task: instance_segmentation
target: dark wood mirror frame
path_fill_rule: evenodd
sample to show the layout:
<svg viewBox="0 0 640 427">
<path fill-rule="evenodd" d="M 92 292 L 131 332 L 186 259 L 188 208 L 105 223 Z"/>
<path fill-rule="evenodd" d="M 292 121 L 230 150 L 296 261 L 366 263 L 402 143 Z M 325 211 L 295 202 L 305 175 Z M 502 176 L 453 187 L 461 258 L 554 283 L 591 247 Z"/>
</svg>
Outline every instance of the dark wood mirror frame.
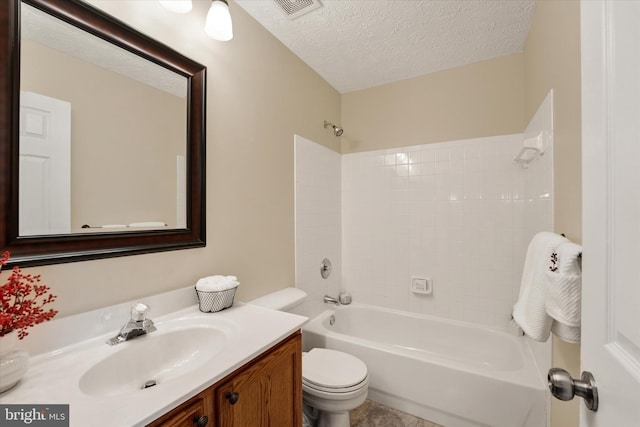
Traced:
<svg viewBox="0 0 640 427">
<path fill-rule="evenodd" d="M 168 47 L 134 30 L 122 22 L 87 4 L 77 0 L 1 0 L 0 5 L 0 58 L 6 58 L 0 66 L 0 252 L 11 251 L 10 265 L 31 266 L 61 263 L 205 246 L 205 143 L 206 67 L 187 58 Z M 18 236 L 19 121 L 20 73 L 20 15 L 21 1 L 109 42 L 186 77 L 188 81 L 187 148 L 187 228 L 181 229 L 56 235 L 46 236 Z"/>
</svg>

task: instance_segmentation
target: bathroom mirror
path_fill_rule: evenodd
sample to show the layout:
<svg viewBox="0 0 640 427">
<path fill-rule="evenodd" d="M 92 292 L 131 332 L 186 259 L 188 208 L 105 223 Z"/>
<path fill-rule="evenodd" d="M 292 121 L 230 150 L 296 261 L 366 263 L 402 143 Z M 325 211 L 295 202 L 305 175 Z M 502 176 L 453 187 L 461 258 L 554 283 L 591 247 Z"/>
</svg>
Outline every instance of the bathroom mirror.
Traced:
<svg viewBox="0 0 640 427">
<path fill-rule="evenodd" d="M 0 203 L 0 251 L 11 251 L 11 264 L 30 266 L 205 246 L 205 67 L 129 27 L 120 21 L 79 0 L 9 0 L 0 5 L 1 56 L 9 59 L 0 72 Z"/>
</svg>

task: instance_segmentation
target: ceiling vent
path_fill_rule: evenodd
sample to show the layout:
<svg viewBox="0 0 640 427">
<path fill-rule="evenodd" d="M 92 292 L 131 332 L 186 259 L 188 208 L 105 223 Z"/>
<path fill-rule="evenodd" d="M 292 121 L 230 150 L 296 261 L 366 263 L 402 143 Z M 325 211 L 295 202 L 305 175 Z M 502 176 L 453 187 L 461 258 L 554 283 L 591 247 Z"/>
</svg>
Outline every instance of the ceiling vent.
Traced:
<svg viewBox="0 0 640 427">
<path fill-rule="evenodd" d="M 273 0 L 290 20 L 293 20 L 305 14 L 321 7 L 322 5 L 319 0 Z"/>
</svg>

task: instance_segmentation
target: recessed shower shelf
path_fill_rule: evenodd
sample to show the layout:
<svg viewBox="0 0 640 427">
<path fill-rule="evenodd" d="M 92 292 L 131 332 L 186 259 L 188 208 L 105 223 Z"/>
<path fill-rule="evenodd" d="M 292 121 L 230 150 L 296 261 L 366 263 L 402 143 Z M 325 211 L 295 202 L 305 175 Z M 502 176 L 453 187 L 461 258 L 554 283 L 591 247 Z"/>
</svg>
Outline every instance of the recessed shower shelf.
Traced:
<svg viewBox="0 0 640 427">
<path fill-rule="evenodd" d="M 524 139 L 523 146 L 519 152 L 514 158 L 514 163 L 520 164 L 523 168 L 527 168 L 530 163 L 540 157 L 544 154 L 545 140 L 545 132 L 541 131 L 537 136 Z"/>
</svg>

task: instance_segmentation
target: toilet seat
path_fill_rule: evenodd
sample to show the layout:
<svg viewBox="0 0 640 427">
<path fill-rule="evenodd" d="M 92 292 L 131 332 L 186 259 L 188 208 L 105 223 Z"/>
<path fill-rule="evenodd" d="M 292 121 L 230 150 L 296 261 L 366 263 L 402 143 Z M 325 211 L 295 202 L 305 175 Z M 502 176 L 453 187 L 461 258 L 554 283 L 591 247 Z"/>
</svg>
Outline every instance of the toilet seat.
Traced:
<svg viewBox="0 0 640 427">
<path fill-rule="evenodd" d="M 311 393 L 318 392 L 315 394 L 330 394 L 343 395 L 354 392 L 357 392 L 364 388 L 368 386 L 368 375 L 364 380 L 357 384 L 353 386 L 345 388 L 340 388 L 326 387 L 311 383 L 308 382 L 303 379 L 303 390 Z"/>
<path fill-rule="evenodd" d="M 334 350 L 321 348 L 315 348 L 310 351 L 303 354 L 302 373 L 303 381 L 303 387 L 314 390 L 321 393 L 349 393 L 360 390 L 368 385 L 368 375 L 366 365 L 359 359 L 349 354 Z"/>
</svg>

